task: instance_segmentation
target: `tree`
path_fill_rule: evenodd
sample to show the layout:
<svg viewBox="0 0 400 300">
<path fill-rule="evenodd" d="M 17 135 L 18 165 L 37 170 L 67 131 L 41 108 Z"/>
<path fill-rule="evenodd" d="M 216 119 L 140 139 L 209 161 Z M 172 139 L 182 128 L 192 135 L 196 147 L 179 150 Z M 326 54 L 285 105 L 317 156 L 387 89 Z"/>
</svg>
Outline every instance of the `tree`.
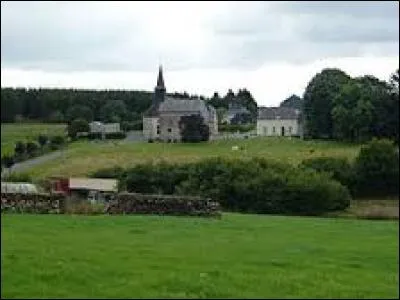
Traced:
<svg viewBox="0 0 400 300">
<path fill-rule="evenodd" d="M 26 145 L 26 151 L 28 155 L 32 157 L 34 156 L 36 152 L 39 148 L 38 144 L 34 142 L 28 142 Z"/>
<path fill-rule="evenodd" d="M 24 142 L 18 141 L 15 145 L 15 152 L 16 156 L 20 157 L 23 156 L 26 152 L 26 146 Z"/>
<path fill-rule="evenodd" d="M 304 114 L 306 135 L 313 138 L 333 138 L 333 124 L 331 112 L 332 112 L 333 104 L 334 99 L 340 91 L 343 85 L 347 83 L 350 79 L 349 75 L 338 69 L 326 69 L 314 76 L 306 88 L 303 98 L 304 100 Z"/>
<path fill-rule="evenodd" d="M 69 124 L 67 129 L 68 133 L 68 136 L 74 139 L 76 138 L 78 133 L 83 132 L 88 132 L 90 131 L 90 127 L 87 121 L 83 119 L 76 119 Z"/>
<path fill-rule="evenodd" d="M 120 100 L 110 100 L 104 105 L 100 111 L 101 119 L 102 121 L 107 122 L 114 122 L 118 123 L 122 121 L 123 120 L 127 119 L 128 112 L 126 106 L 124 102 Z"/>
<path fill-rule="evenodd" d="M 73 120 L 80 119 L 87 120 L 85 121 L 89 122 L 93 121 L 93 113 L 91 109 L 87 106 L 83 105 L 72 105 L 67 111 L 66 116 L 67 120 L 69 123 L 73 121 Z"/>
<path fill-rule="evenodd" d="M 301 110 L 303 109 L 303 101 L 299 96 L 295 95 L 292 95 L 286 99 L 285 100 L 281 102 L 280 107 L 286 107 L 293 108 Z"/>
<path fill-rule="evenodd" d="M 15 162 L 15 160 L 13 156 L 7 155 L 2 158 L 2 163 L 7 169 L 11 169 Z"/>
<path fill-rule="evenodd" d="M 184 142 L 196 142 L 205 141 L 209 140 L 210 132 L 209 127 L 204 122 L 204 118 L 198 115 L 192 115 L 188 116 L 183 116 L 180 118 L 179 125 L 183 143 Z"/>
<path fill-rule="evenodd" d="M 48 137 L 45 135 L 39 135 L 37 139 L 39 144 L 42 148 L 46 145 L 48 141 Z"/>
<path fill-rule="evenodd" d="M 257 104 L 250 92 L 245 88 L 241 89 L 240 88 L 238 92 L 234 101 L 235 101 L 242 106 L 246 108 L 250 111 L 251 115 L 251 121 L 255 121 L 257 117 L 258 109 Z"/>
</svg>

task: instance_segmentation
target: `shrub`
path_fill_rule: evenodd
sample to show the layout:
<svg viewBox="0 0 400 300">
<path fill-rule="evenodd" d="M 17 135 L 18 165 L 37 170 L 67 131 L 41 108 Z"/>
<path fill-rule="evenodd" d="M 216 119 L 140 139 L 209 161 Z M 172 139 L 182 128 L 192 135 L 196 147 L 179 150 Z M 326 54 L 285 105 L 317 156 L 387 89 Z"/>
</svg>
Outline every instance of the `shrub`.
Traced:
<svg viewBox="0 0 400 300">
<path fill-rule="evenodd" d="M 318 215 L 325 212 L 343 209 L 350 204 L 350 196 L 348 190 L 338 182 L 332 179 L 326 174 L 303 168 L 296 168 L 288 164 L 260 159 L 233 160 L 218 158 L 214 158 L 177 166 L 165 163 L 155 164 L 142 164 L 126 170 L 112 169 L 98 171 L 95 176 L 114 176 L 120 180 L 120 185 L 125 187 L 128 192 L 152 194 L 165 194 L 196 195 L 218 201 L 224 209 L 233 211 L 259 213 L 276 213 L 310 215 Z"/>
<path fill-rule="evenodd" d="M 17 143 L 16 141 L 15 148 L 15 152 L 16 156 L 23 156 L 26 152 L 26 144 L 24 142 L 18 141 Z"/>
<path fill-rule="evenodd" d="M 65 137 L 63 136 L 58 135 L 56 136 L 51 137 L 50 142 L 50 148 L 53 150 L 59 149 L 65 142 Z"/>
<path fill-rule="evenodd" d="M 87 136 L 88 139 L 91 140 L 98 139 L 102 139 L 102 134 L 97 132 L 90 132 Z"/>
<path fill-rule="evenodd" d="M 242 125 L 236 124 L 221 124 L 218 126 L 218 130 L 222 132 L 232 132 L 230 133 L 238 132 L 242 133 L 251 131 L 255 129 L 255 125 L 253 124 Z"/>
<path fill-rule="evenodd" d="M 121 124 L 121 129 L 126 132 L 126 131 L 141 130 L 143 129 L 143 125 L 142 121 L 137 121 L 133 122 L 123 121 Z"/>
<path fill-rule="evenodd" d="M 38 144 L 34 142 L 28 142 L 26 145 L 26 151 L 28 155 L 32 157 L 36 155 L 39 148 Z"/>
<path fill-rule="evenodd" d="M 11 168 L 15 163 L 15 161 L 14 156 L 8 155 L 4 155 L 6 156 L 3 156 L 1 160 L 2 160 L 2 165 L 6 168 Z"/>
<path fill-rule="evenodd" d="M 127 135 L 125 132 L 121 131 L 122 132 L 116 132 L 106 133 L 105 136 L 106 139 L 125 139 Z"/>
<path fill-rule="evenodd" d="M 300 165 L 300 168 L 309 168 L 321 173 L 322 172 L 326 173 L 334 179 L 338 181 L 343 185 L 348 187 L 350 191 L 352 190 L 354 185 L 355 179 L 355 175 L 353 171 L 353 167 L 350 163 L 346 158 L 326 157 L 317 157 L 303 160 Z"/>
<path fill-rule="evenodd" d="M 43 147 L 47 144 L 48 140 L 48 136 L 44 135 L 39 135 L 37 139 L 38 142 L 41 147 Z"/>
<path fill-rule="evenodd" d="M 90 127 L 88 122 L 86 120 L 82 119 L 75 119 L 67 126 L 68 136 L 74 139 L 76 138 L 78 133 L 87 132 L 91 131 L 90 130 Z"/>
<path fill-rule="evenodd" d="M 390 140 L 377 140 L 375 139 L 362 147 L 355 162 L 356 182 L 356 194 L 360 196 L 399 196 L 399 154 L 398 149 Z"/>
</svg>

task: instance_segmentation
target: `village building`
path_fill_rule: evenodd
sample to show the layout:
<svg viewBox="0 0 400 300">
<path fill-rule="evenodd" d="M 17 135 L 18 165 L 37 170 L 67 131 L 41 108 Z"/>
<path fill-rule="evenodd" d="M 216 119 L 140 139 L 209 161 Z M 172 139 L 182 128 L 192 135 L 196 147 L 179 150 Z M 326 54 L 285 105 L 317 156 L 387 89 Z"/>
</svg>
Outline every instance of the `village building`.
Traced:
<svg viewBox="0 0 400 300">
<path fill-rule="evenodd" d="M 181 116 L 198 115 L 202 116 L 206 125 L 208 125 L 210 132 L 210 140 L 218 134 L 218 125 L 217 116 L 215 108 L 207 104 L 204 100 L 198 99 L 178 99 L 166 96 L 166 90 L 164 82 L 162 68 L 160 67 L 156 86 L 151 107 L 146 111 L 143 117 L 143 134 L 145 139 L 150 141 L 155 140 L 159 140 L 167 142 L 177 142 L 181 141 L 181 129 L 179 125 Z"/>
<path fill-rule="evenodd" d="M 90 132 L 91 133 L 114 133 L 119 132 L 121 131 L 119 123 L 103 123 L 98 121 L 94 121 L 90 123 L 89 122 Z"/>
<path fill-rule="evenodd" d="M 243 122 L 243 120 L 250 120 L 251 116 L 251 114 L 249 110 L 238 103 L 230 103 L 228 109 L 228 111 L 224 114 L 223 118 L 222 123 L 230 124 L 234 124 L 232 122 L 235 118 L 239 118 L 237 124 L 244 124 L 248 122 Z"/>
<path fill-rule="evenodd" d="M 301 118 L 300 110 L 292 108 L 286 107 L 261 107 L 258 109 L 257 126 L 257 135 L 262 136 L 294 136 L 303 137 L 303 128 Z"/>
</svg>

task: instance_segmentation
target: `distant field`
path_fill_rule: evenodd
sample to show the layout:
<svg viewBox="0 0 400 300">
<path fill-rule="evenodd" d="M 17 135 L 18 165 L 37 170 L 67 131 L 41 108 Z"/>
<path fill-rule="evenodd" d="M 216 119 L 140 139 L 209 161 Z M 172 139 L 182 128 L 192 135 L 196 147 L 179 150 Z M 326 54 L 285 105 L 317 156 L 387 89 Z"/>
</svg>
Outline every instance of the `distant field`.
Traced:
<svg viewBox="0 0 400 300">
<path fill-rule="evenodd" d="M 66 125 L 62 124 L 39 124 L 41 123 L 28 124 L 22 123 L 24 124 L 1 124 L 1 154 L 4 155 L 13 153 L 16 141 L 24 141 L 24 142 L 36 140 L 37 136 L 40 134 L 45 134 L 49 136 L 58 135 L 63 134 L 66 127 Z"/>
<path fill-rule="evenodd" d="M 221 220 L 178 217 L 136 216 L 107 216 L 1 215 L 1 298 L 220 298 L 371 298 L 399 298 L 399 292 L 399 232 L 398 221 L 377 221 L 224 214 Z"/>
<path fill-rule="evenodd" d="M 115 142 L 79 142 L 71 144 L 63 157 L 34 168 L 29 172 L 36 178 L 53 175 L 83 176 L 92 171 L 102 168 L 116 166 L 126 167 L 143 162 L 164 160 L 177 163 L 191 161 L 202 158 L 219 156 L 236 158 L 251 157 L 264 157 L 296 164 L 306 157 L 326 156 L 346 157 L 353 160 L 361 146 L 322 141 L 305 141 L 297 139 L 265 138 L 256 138 L 245 140 L 223 140 L 197 144 L 183 144 L 132 142 L 121 141 Z M 231 151 L 234 145 L 242 146 L 243 150 Z"/>
</svg>

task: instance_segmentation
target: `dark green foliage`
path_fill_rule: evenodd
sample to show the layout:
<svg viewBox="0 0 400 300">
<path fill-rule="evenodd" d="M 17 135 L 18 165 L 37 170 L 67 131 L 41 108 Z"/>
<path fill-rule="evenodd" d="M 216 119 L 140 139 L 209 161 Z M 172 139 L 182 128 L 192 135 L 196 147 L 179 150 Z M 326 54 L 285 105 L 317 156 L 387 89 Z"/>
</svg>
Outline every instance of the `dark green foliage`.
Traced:
<svg viewBox="0 0 400 300">
<path fill-rule="evenodd" d="M 313 170 L 297 168 L 287 164 L 269 161 L 262 159 L 238 160 L 230 160 L 218 158 L 213 158 L 194 163 L 176 166 L 171 164 L 143 164 L 124 171 L 114 169 L 99 171 L 94 175 L 113 175 L 121 181 L 121 186 L 129 192 L 164 194 L 197 195 L 219 202 L 224 209 L 239 212 L 317 215 L 330 211 L 343 209 L 349 205 L 350 195 L 346 188 L 339 183 L 331 179 L 325 174 L 319 174 Z"/>
<path fill-rule="evenodd" d="M 342 71 L 338 69 L 324 69 L 323 71 L 314 76 L 306 88 L 303 98 L 304 100 L 304 115 L 306 127 L 306 134 L 313 138 L 333 138 L 333 125 L 331 113 L 333 106 L 334 99 L 340 91 L 343 85 L 345 85 L 350 79 L 350 77 Z"/>
<path fill-rule="evenodd" d="M 142 120 L 138 120 L 140 121 L 136 121 L 128 122 L 130 121 L 125 121 L 121 123 L 121 129 L 126 132 L 129 131 L 141 131 L 143 129 L 143 125 Z"/>
<path fill-rule="evenodd" d="M 289 97 L 288 98 L 281 102 L 280 107 L 288 107 L 297 109 L 302 110 L 303 108 L 303 99 L 296 95 L 293 95 Z"/>
<path fill-rule="evenodd" d="M 48 140 L 48 136 L 44 135 L 39 135 L 37 139 L 41 147 L 43 147 L 47 144 Z"/>
<path fill-rule="evenodd" d="M 195 142 L 208 141 L 209 139 L 210 133 L 208 125 L 205 124 L 202 116 L 196 115 L 191 115 L 189 116 L 183 116 L 180 118 L 179 125 L 183 142 Z"/>
<path fill-rule="evenodd" d="M 84 119 L 75 119 L 67 126 L 68 136 L 72 138 L 72 139 L 76 138 L 78 133 L 83 133 L 88 132 L 90 131 L 90 127 L 88 122 Z"/>
<path fill-rule="evenodd" d="M 222 124 L 218 126 L 218 131 L 223 132 L 238 132 L 242 133 L 254 130 L 256 128 L 254 124 L 242 125 L 224 124 Z"/>
<path fill-rule="evenodd" d="M 112 99 L 118 99 L 123 102 L 128 112 L 124 120 L 130 120 L 134 121 L 137 116 L 133 117 L 132 113 L 141 114 L 150 106 L 151 102 L 152 93 L 141 91 L 129 91 L 107 90 L 98 91 L 69 89 L 49 89 L 1 88 L 1 122 L 14 122 L 18 117 L 23 119 L 32 120 L 37 120 L 47 122 L 69 122 L 77 118 L 83 118 L 89 121 L 96 119 L 102 121 L 102 108 Z"/>
<path fill-rule="evenodd" d="M 367 145 L 361 148 L 360 152 L 355 162 L 355 171 L 357 175 L 356 188 L 357 195 L 364 196 L 399 196 L 399 152 L 398 147 L 394 146 L 393 143 L 387 140 L 373 140 Z"/>
<path fill-rule="evenodd" d="M 26 151 L 29 156 L 32 157 L 36 155 L 39 148 L 38 144 L 35 142 L 28 142 L 26 145 Z"/>
<path fill-rule="evenodd" d="M 96 132 L 89 132 L 87 136 L 87 137 L 89 140 L 102 139 L 102 133 Z"/>
<path fill-rule="evenodd" d="M 70 107 L 69 107 L 66 113 L 66 115 L 68 123 L 70 123 L 75 120 L 78 119 L 82 119 L 88 122 L 94 121 L 93 120 L 93 112 L 91 108 L 85 105 L 74 105 Z"/>
<path fill-rule="evenodd" d="M 10 155 L 6 155 L 2 157 L 2 165 L 6 168 L 10 168 L 14 165 L 15 161 L 14 157 Z"/>
<path fill-rule="evenodd" d="M 121 100 L 110 100 L 101 108 L 100 113 L 100 118 L 103 122 L 110 123 L 118 123 L 122 121 L 127 119 L 128 112 L 125 103 Z"/>
<path fill-rule="evenodd" d="M 19 157 L 23 156 L 26 152 L 26 144 L 24 142 L 18 141 L 15 145 L 15 155 Z"/>
<path fill-rule="evenodd" d="M 50 139 L 50 148 L 53 150 L 59 149 L 66 141 L 64 136 L 56 135 L 57 136 L 52 136 Z"/>
<path fill-rule="evenodd" d="M 318 172 L 325 172 L 334 179 L 338 181 L 343 185 L 348 187 L 350 191 L 353 188 L 355 175 L 353 171 L 353 167 L 350 163 L 346 158 L 328 157 L 317 157 L 315 158 L 311 158 L 303 160 L 299 167 L 305 168 L 309 168 L 314 170 Z"/>
</svg>

